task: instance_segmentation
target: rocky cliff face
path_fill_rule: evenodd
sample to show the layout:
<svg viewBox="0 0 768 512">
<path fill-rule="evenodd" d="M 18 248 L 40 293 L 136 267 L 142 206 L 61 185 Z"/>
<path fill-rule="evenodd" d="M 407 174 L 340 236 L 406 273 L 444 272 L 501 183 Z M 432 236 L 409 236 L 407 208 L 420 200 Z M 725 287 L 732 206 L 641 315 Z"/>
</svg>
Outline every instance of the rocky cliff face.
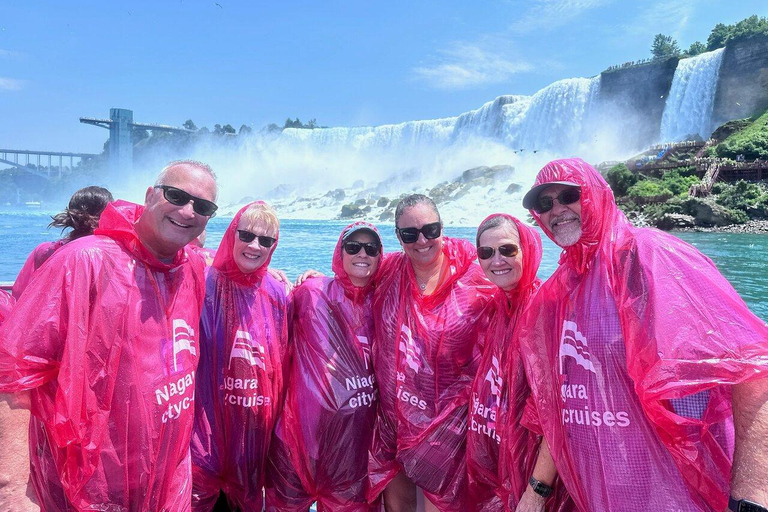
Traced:
<svg viewBox="0 0 768 512">
<path fill-rule="evenodd" d="M 728 44 L 726 47 L 720 71 L 720 76 L 715 101 L 713 118 L 719 124 L 735 119 L 750 117 L 768 108 L 768 36 L 760 36 Z"/>
<path fill-rule="evenodd" d="M 657 142 L 666 98 L 671 86 L 678 60 L 676 57 L 665 60 L 602 73 L 600 77 L 600 88 L 599 99 L 602 116 L 601 122 L 608 124 L 621 133 L 629 147 L 638 148 L 646 147 Z"/>
</svg>

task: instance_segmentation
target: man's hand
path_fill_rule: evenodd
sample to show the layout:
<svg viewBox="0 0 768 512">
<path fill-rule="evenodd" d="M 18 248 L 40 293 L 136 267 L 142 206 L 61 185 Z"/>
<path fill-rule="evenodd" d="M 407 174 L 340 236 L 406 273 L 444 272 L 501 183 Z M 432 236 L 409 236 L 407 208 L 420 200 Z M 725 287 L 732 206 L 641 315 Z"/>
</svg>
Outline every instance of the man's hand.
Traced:
<svg viewBox="0 0 768 512">
<path fill-rule="evenodd" d="M 543 512 L 545 509 L 546 498 L 545 498 L 534 492 L 532 488 L 528 485 L 519 502 L 514 512 Z"/>
</svg>

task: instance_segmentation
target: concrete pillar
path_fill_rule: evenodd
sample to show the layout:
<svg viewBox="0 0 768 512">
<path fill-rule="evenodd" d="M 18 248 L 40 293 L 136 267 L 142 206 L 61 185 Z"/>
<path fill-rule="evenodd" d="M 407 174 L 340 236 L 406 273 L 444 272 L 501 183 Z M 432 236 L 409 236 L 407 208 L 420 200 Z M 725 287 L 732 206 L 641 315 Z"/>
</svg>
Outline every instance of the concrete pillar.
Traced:
<svg viewBox="0 0 768 512">
<path fill-rule="evenodd" d="M 110 173 L 113 178 L 125 178 L 131 174 L 133 166 L 132 132 L 133 114 L 132 110 L 115 108 L 110 108 L 110 119 L 112 122 L 110 126 L 110 130 L 109 151 Z"/>
</svg>

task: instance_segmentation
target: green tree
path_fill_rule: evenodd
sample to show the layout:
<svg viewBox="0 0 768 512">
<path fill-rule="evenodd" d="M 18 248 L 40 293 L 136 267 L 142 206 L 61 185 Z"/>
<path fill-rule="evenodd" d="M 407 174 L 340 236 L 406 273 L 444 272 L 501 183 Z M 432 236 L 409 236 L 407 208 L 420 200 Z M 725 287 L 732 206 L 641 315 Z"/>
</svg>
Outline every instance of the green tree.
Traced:
<svg viewBox="0 0 768 512">
<path fill-rule="evenodd" d="M 657 34 L 654 38 L 651 49 L 654 59 L 661 59 L 669 57 L 677 56 L 681 53 L 677 41 L 671 36 L 666 36 L 662 34 Z"/>
<path fill-rule="evenodd" d="M 616 196 L 621 197 L 627 195 L 627 190 L 635 184 L 639 179 L 638 175 L 629 171 L 625 163 L 620 163 L 610 168 L 606 175 L 606 180 Z"/>
<path fill-rule="evenodd" d="M 244 124 L 240 126 L 239 133 L 241 135 L 245 134 L 249 134 L 252 133 L 253 129 L 251 127 Z"/>
<path fill-rule="evenodd" d="M 697 40 L 696 42 L 692 43 L 688 49 L 683 53 L 687 57 L 692 57 L 698 55 L 707 51 L 707 46 Z"/>
<path fill-rule="evenodd" d="M 712 30 L 709 35 L 707 41 L 707 50 L 711 51 L 725 46 L 727 40 L 730 33 L 730 28 L 722 23 L 718 23 Z"/>
<path fill-rule="evenodd" d="M 189 119 L 183 123 L 183 127 L 189 130 L 197 130 L 197 127 L 195 123 L 190 119 Z"/>
</svg>

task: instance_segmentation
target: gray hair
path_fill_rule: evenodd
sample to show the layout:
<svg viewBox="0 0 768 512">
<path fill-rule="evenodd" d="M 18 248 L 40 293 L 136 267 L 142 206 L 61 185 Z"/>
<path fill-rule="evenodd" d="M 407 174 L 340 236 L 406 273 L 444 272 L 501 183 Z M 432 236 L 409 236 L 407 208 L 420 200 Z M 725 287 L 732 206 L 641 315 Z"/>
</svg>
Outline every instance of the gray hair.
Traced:
<svg viewBox="0 0 768 512">
<path fill-rule="evenodd" d="M 481 236 L 485 231 L 502 226 L 511 226 L 517 228 L 513 221 L 504 215 L 500 214 L 497 214 L 488 218 L 481 223 L 477 230 L 476 241 L 476 246 L 480 246 L 479 240 Z"/>
<path fill-rule="evenodd" d="M 193 167 L 207 174 L 214 182 L 216 189 L 216 197 L 218 197 L 218 183 L 216 174 L 209 165 L 199 161 L 188 159 L 183 160 L 170 161 L 160 172 L 158 175 L 154 185 L 157 186 L 164 185 L 167 175 L 173 167 L 180 166 L 188 166 Z"/>
<path fill-rule="evenodd" d="M 401 199 L 398 203 L 395 210 L 395 225 L 397 226 L 400 218 L 407 208 L 411 208 L 420 204 L 425 204 L 433 210 L 437 216 L 439 222 L 442 222 L 438 209 L 433 200 L 427 196 L 422 194 L 410 194 Z"/>
</svg>

